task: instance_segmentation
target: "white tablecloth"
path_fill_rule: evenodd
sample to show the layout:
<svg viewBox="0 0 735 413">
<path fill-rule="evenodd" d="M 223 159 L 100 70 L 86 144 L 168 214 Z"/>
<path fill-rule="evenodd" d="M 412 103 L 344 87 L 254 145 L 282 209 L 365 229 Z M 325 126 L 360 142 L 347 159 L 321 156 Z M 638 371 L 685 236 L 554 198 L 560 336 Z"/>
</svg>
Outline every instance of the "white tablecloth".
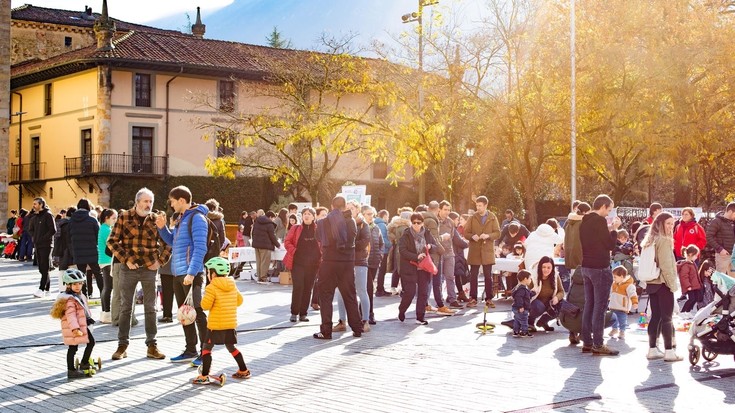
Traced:
<svg viewBox="0 0 735 413">
<path fill-rule="evenodd" d="M 518 272 L 518 268 L 522 260 L 511 258 L 496 258 L 496 263 L 493 267 L 493 271 L 497 271 L 504 272 L 504 271 L 511 272 Z M 554 258 L 554 262 L 556 266 L 564 266 L 564 258 Z"/>
<path fill-rule="evenodd" d="M 255 262 L 256 260 L 255 249 L 251 247 L 233 247 L 228 250 L 228 261 L 232 263 L 247 262 Z M 271 254 L 271 260 L 281 261 L 285 257 L 286 251 L 285 249 L 275 249 Z"/>
</svg>

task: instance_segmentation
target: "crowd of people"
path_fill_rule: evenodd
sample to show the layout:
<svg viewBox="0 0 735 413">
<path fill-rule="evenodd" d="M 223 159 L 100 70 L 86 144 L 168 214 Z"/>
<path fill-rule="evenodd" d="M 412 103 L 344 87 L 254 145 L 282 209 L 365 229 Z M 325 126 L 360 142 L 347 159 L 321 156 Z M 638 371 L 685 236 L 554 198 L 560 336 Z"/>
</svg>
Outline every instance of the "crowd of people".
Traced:
<svg viewBox="0 0 735 413">
<path fill-rule="evenodd" d="M 290 311 L 290 322 L 307 322 L 309 305 L 320 312 L 321 322 L 314 339 L 330 340 L 334 333 L 349 330 L 358 338 L 376 324 L 373 297 L 400 296 L 397 318 L 404 323 L 413 304 L 415 324 L 428 325 L 427 312 L 449 317 L 462 308 L 495 307 L 496 293 L 512 299 L 512 319 L 503 323 L 512 328 L 514 337 L 532 337 L 537 328 L 553 332 L 552 321 L 557 318 L 568 328 L 571 343 L 582 343 L 582 353 L 616 356 L 619 352 L 605 343 L 606 317 L 612 320 L 611 338 L 624 339 L 629 316 L 638 311 L 639 298 L 645 290 L 649 308 L 649 359 L 681 360 L 674 347 L 672 316 L 677 301 L 674 296 L 681 288 L 684 313 L 703 307 L 714 295 L 709 278 L 714 270 L 728 274 L 732 270 L 735 239 L 735 203 L 731 203 L 704 228 L 697 223 L 693 209 L 684 208 L 678 220 L 654 202 L 648 218 L 623 229 L 621 219 L 609 216 L 615 207 L 611 198 L 601 194 L 590 204 L 577 200 L 563 226 L 553 217 L 531 231 L 508 209 L 501 223 L 489 208 L 486 196 L 476 198 L 475 209 L 460 215 L 448 201 L 431 201 L 426 205 L 399 208 L 396 216 L 338 195 L 333 198 L 330 209 L 290 206 L 279 211 L 242 212 L 235 245 L 255 248 L 258 282 L 267 283 L 272 251 L 284 244 L 286 255 L 275 267 L 290 272 L 293 284 Z M 172 211 L 171 217 L 154 209 L 154 194 L 144 187 L 136 194 L 133 208 L 119 211 L 92 206 L 86 198 L 54 217 L 42 197 L 34 199 L 32 211 L 22 210 L 8 221 L 8 234 L 18 234 L 19 246 L 13 257 L 21 261 L 35 259 L 42 277 L 35 298 L 50 295 L 49 269 L 57 265 L 63 285 L 52 315 L 61 319 L 64 342 L 70 346 L 67 361 L 70 378 L 86 377 L 90 367 L 87 359 L 95 340 L 87 327 L 95 323 L 87 303 L 96 283 L 101 303 L 100 322 L 118 326 L 118 346 L 111 359 L 126 358 L 131 326 L 137 323 L 134 312 L 139 284 L 141 289 L 148 358 L 165 359 L 156 344 L 157 323 L 173 322 L 173 297 L 179 309 L 191 307 L 191 321 L 180 317 L 185 339 L 183 352 L 169 360 L 203 366 L 195 384 L 224 383 L 224 377 L 208 375 L 213 345 L 224 344 L 239 364 L 235 378 L 251 377 L 242 356 L 236 348 L 236 309 L 243 301 L 231 276 L 237 271 L 217 254 L 227 248 L 223 215 L 216 199 L 196 205 L 188 188 L 181 186 L 171 189 L 167 201 Z M 636 279 L 636 261 L 648 251 L 654 254 L 658 275 L 643 284 Z M 500 257 L 518 261 L 518 270 L 498 273 L 492 267 Z M 70 363 L 81 343 L 88 345 L 80 368 Z M 158 284 L 162 293 L 163 317 L 156 319 Z M 714 251 L 714 262 L 701 256 L 705 247 Z M 564 316 L 578 319 L 579 329 L 564 322 Z M 332 323 L 335 294 L 339 319 Z M 484 278 L 484 292 L 479 292 L 479 272 Z M 212 254 L 211 239 L 220 240 Z M 390 273 L 390 291 L 384 284 Z"/>
</svg>

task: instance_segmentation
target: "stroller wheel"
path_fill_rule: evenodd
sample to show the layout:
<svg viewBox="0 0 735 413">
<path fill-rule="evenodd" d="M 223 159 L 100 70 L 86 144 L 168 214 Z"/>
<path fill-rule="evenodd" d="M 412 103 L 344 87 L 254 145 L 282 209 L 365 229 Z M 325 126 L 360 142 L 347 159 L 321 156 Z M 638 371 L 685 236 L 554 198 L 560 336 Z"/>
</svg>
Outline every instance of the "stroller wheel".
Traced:
<svg viewBox="0 0 735 413">
<path fill-rule="evenodd" d="M 708 350 L 703 348 L 702 351 L 702 355 L 704 359 L 708 361 L 712 361 L 717 357 L 718 353 L 712 352 Z"/>
<path fill-rule="evenodd" d="M 698 363 L 700 356 L 700 349 L 698 346 L 694 345 L 689 351 L 689 360 L 690 364 L 694 366 Z"/>
</svg>

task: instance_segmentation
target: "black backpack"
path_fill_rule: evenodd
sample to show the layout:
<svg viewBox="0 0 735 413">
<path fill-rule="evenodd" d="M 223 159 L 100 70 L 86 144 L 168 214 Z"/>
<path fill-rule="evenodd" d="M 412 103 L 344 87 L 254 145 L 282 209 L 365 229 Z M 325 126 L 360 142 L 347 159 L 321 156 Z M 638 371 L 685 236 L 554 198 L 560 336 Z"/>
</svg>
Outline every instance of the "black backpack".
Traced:
<svg viewBox="0 0 735 413">
<path fill-rule="evenodd" d="M 195 209 L 194 212 L 203 215 L 208 225 L 207 246 L 207 250 L 204 257 L 204 264 L 210 259 L 214 257 L 218 257 L 222 248 L 223 242 L 220 238 L 217 228 L 212 221 L 205 214 L 200 211 Z M 193 241 L 192 229 L 193 215 L 191 215 L 188 229 L 190 237 Z"/>
</svg>

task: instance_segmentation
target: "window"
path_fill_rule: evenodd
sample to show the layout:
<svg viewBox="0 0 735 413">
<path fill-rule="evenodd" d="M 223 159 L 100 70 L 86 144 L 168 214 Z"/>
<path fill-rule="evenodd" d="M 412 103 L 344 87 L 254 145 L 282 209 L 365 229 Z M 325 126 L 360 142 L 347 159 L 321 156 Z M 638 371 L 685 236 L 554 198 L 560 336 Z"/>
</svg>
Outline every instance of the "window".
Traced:
<svg viewBox="0 0 735 413">
<path fill-rule="evenodd" d="M 64 39 L 64 43 L 65 47 L 71 47 L 72 45 L 72 38 L 68 36 L 67 35 Z"/>
<path fill-rule="evenodd" d="M 152 164 L 153 158 L 152 149 L 154 128 L 148 127 L 133 127 L 132 138 L 132 163 L 133 173 L 153 173 Z"/>
<path fill-rule="evenodd" d="M 36 136 L 31 138 L 31 179 L 40 179 L 40 137 Z"/>
<path fill-rule="evenodd" d="M 149 74 L 145 74 L 135 73 L 135 106 L 144 107 L 151 107 L 151 77 Z"/>
<path fill-rule="evenodd" d="M 46 116 L 51 115 L 52 111 L 52 84 L 48 83 L 50 84 L 45 84 L 44 91 L 44 115 Z"/>
<path fill-rule="evenodd" d="M 386 179 L 388 172 L 387 162 L 375 162 L 372 166 L 372 178 L 375 179 Z"/>
<path fill-rule="evenodd" d="M 234 85 L 234 81 L 220 81 L 219 84 L 219 107 L 222 112 L 232 112 L 234 109 L 235 98 Z"/>
<path fill-rule="evenodd" d="M 91 129 L 85 129 L 81 131 L 82 151 L 81 150 L 82 158 L 82 174 L 91 172 L 92 140 L 92 133 Z"/>
<path fill-rule="evenodd" d="M 217 146 L 217 157 L 235 156 L 235 135 L 232 131 L 228 130 L 221 130 L 217 132 L 216 148 Z"/>
</svg>

